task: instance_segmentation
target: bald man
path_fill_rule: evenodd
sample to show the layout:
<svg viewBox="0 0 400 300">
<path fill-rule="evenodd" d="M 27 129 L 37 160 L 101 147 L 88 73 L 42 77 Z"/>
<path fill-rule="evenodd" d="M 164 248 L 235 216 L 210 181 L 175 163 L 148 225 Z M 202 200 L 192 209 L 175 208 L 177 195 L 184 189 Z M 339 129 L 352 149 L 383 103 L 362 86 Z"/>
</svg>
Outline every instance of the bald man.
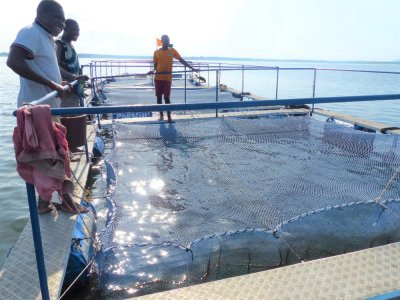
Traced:
<svg viewBox="0 0 400 300">
<path fill-rule="evenodd" d="M 59 35 L 64 28 L 64 24 L 65 20 L 63 8 L 58 2 L 51 0 L 42 0 L 37 7 L 37 14 L 33 24 L 23 28 L 19 31 L 15 40 L 11 46 L 7 61 L 7 65 L 16 73 L 20 76 L 20 89 L 17 103 L 18 107 L 43 97 L 54 90 L 58 91 L 60 96 L 64 96 L 65 92 L 62 86 L 62 80 L 56 54 L 56 45 L 53 38 Z M 62 196 L 62 202 L 60 208 L 66 211 L 74 213 L 87 212 L 87 209 L 75 203 L 72 198 L 73 183 L 69 180 L 65 180 Z M 41 214 L 51 212 L 55 207 L 52 202 L 45 201 L 39 197 L 38 206 L 38 210 Z M 60 107 L 60 98 L 53 98 L 43 104 L 49 104 L 51 108 L 56 108 Z"/>
<path fill-rule="evenodd" d="M 20 30 L 11 46 L 7 61 L 7 65 L 16 73 L 20 76 L 20 88 L 17 105 L 19 107 L 23 104 L 43 97 L 54 90 L 58 91 L 60 95 L 64 95 L 61 76 L 58 66 L 56 54 L 56 46 L 53 38 L 59 35 L 64 28 L 64 24 L 65 20 L 63 8 L 58 2 L 50 0 L 45 0 L 40 2 L 37 8 L 37 14 L 33 24 Z M 54 98 L 47 101 L 47 104 L 54 108 L 60 107 L 60 98 Z"/>
</svg>

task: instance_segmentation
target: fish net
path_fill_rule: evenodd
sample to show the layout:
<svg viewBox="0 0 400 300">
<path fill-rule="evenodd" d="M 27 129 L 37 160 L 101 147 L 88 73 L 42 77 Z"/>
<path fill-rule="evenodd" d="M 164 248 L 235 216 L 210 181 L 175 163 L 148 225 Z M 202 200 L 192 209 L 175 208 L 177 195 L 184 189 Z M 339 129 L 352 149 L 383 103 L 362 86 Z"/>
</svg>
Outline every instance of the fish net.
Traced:
<svg viewBox="0 0 400 300">
<path fill-rule="evenodd" d="M 359 131 L 338 124 L 322 122 L 307 116 L 296 117 L 261 117 L 255 118 L 235 117 L 179 120 L 175 123 L 146 122 L 127 124 L 117 122 L 113 124 L 115 147 L 106 159 L 109 169 L 109 195 L 110 211 L 106 226 L 100 234 L 103 248 L 97 257 L 99 272 L 99 285 L 103 294 L 111 298 L 126 298 L 259 271 L 400 241 L 400 180 L 398 175 L 400 166 L 399 137 Z"/>
</svg>

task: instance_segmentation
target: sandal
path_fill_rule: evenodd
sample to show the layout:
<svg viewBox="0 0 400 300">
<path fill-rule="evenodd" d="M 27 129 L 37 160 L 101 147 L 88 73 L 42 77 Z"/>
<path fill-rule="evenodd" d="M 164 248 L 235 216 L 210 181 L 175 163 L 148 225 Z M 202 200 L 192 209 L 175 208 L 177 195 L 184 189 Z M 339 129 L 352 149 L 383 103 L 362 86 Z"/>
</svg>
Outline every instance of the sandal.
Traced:
<svg viewBox="0 0 400 300">
<path fill-rule="evenodd" d="M 80 161 L 80 157 L 76 155 L 72 152 L 69 153 L 69 158 L 70 162 L 75 162 Z"/>
<path fill-rule="evenodd" d="M 61 210 L 72 213 L 76 214 L 79 213 L 86 213 L 90 211 L 90 209 L 83 206 L 77 203 L 75 203 L 70 194 L 64 194 L 60 197 L 62 198 L 61 209 Z"/>
<path fill-rule="evenodd" d="M 38 199 L 38 203 L 37 207 L 39 215 L 40 214 L 45 214 L 50 212 L 54 210 L 56 210 L 56 208 L 51 201 L 46 201 L 39 197 Z"/>
</svg>

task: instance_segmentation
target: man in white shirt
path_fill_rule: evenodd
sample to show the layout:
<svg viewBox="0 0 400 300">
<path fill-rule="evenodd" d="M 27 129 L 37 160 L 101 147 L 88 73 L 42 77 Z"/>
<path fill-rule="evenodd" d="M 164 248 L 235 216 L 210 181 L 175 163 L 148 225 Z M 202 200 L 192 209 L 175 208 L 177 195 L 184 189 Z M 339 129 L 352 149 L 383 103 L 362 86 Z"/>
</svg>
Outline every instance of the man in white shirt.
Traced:
<svg viewBox="0 0 400 300">
<path fill-rule="evenodd" d="M 7 61 L 7 65 L 16 73 L 20 76 L 20 89 L 18 97 L 18 108 L 24 103 L 33 101 L 45 96 L 50 92 L 54 90 L 58 91 L 60 96 L 64 96 L 61 77 L 56 54 L 56 45 L 53 38 L 59 35 L 63 29 L 65 20 L 63 9 L 60 4 L 55 1 L 44 0 L 40 2 L 37 8 L 37 16 L 33 24 L 20 30 L 14 42 L 12 43 Z M 55 98 L 46 102 L 53 108 L 60 107 L 60 98 Z"/>
<path fill-rule="evenodd" d="M 16 73 L 20 76 L 20 88 L 17 106 L 20 107 L 24 103 L 28 103 L 41 98 L 54 90 L 58 91 L 59 97 L 65 96 L 65 92 L 63 88 L 61 76 L 56 54 L 56 45 L 53 38 L 59 35 L 64 28 L 65 18 L 63 8 L 58 2 L 51 0 L 42 0 L 37 7 L 37 14 L 33 24 L 20 30 L 11 46 L 7 61 L 7 65 Z M 73 213 L 86 212 L 89 210 L 75 203 L 72 197 L 73 183 L 69 180 L 65 180 L 60 209 Z M 52 211 L 55 207 L 51 202 L 45 201 L 39 197 L 38 206 L 39 213 L 46 213 Z M 60 98 L 53 98 L 42 104 L 49 104 L 51 108 L 56 108 L 60 107 Z"/>
</svg>

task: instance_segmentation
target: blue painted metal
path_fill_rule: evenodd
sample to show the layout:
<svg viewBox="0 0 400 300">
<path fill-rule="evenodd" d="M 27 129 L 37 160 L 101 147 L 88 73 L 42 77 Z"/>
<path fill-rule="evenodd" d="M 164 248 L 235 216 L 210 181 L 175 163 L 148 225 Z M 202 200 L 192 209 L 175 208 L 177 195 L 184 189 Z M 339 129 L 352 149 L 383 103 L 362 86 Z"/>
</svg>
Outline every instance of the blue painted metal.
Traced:
<svg viewBox="0 0 400 300">
<path fill-rule="evenodd" d="M 244 73 L 245 67 L 246 66 L 242 65 L 242 79 L 241 94 L 241 100 L 243 100 L 244 86 Z"/>
<path fill-rule="evenodd" d="M 37 266 L 38 270 L 38 274 L 42 298 L 46 300 L 50 298 L 48 289 L 48 285 L 46 272 L 43 251 L 41 237 L 39 221 L 38 212 L 36 202 L 35 188 L 32 184 L 26 183 L 26 185 L 30 215 L 33 237 Z"/>
<path fill-rule="evenodd" d="M 93 256 L 93 241 L 92 237 L 96 231 L 96 211 L 93 205 L 85 201 L 82 201 L 81 205 L 90 209 L 91 213 L 79 214 L 74 229 L 72 236 L 73 243 L 72 244 L 69 258 L 64 280 L 64 285 L 67 286 L 73 282 L 85 268 Z M 89 277 L 85 276 L 82 276 L 78 279 L 83 283 L 87 283 Z"/>
<path fill-rule="evenodd" d="M 221 102 L 178 104 L 145 105 L 137 106 L 133 105 L 123 106 L 110 106 L 92 107 L 80 108 L 76 107 L 72 108 L 57 108 L 51 109 L 52 115 L 86 114 L 102 114 L 124 112 L 140 112 L 163 111 L 195 110 L 208 109 L 237 108 L 271 106 L 299 105 L 312 103 L 317 104 L 317 103 L 352 102 L 370 101 L 389 100 L 400 100 L 400 94 L 389 94 L 387 95 L 376 95 L 356 96 L 334 97 L 308 98 L 292 99 L 270 100 L 249 101 L 237 102 Z M 14 111 L 14 115 L 16 115 L 16 111 Z"/>
<path fill-rule="evenodd" d="M 187 103 L 187 80 L 186 65 L 184 68 L 184 103 Z"/>
<path fill-rule="evenodd" d="M 86 162 L 89 162 L 89 157 L 88 148 L 87 139 L 85 139 L 85 148 Z M 79 96 L 79 99 L 80 107 L 85 107 L 85 105 L 84 100 L 82 96 Z"/>
<path fill-rule="evenodd" d="M 100 157 L 104 154 L 105 148 L 105 143 L 103 139 L 101 137 L 97 136 L 96 136 L 93 149 L 93 153 L 94 157 Z"/>
<path fill-rule="evenodd" d="M 368 298 L 366 299 L 369 300 L 382 300 L 395 299 L 399 299 L 400 297 L 400 290 L 396 291 L 395 291 L 380 295 Z"/>
<path fill-rule="evenodd" d="M 85 105 L 84 106 L 84 101 L 82 96 L 79 96 L 79 105 L 80 107 L 84 107 Z"/>
<path fill-rule="evenodd" d="M 351 72 L 373 73 L 384 74 L 400 74 L 400 72 L 380 71 L 366 70 L 344 69 L 322 68 L 299 68 L 291 67 L 283 68 L 263 66 L 250 66 L 246 65 L 245 68 L 247 70 L 282 70 L 305 71 L 314 71 L 318 70 L 325 71 Z M 208 72 L 213 71 L 238 71 L 244 68 L 237 65 L 233 65 L 225 64 L 221 68 L 221 64 L 220 63 L 218 67 L 214 66 L 210 68 L 207 64 Z M 139 75 L 143 75 L 143 73 L 136 73 L 134 74 L 130 74 L 116 75 L 112 77 L 129 77 Z M 105 76 L 95 74 L 94 79 L 107 79 L 108 77 L 107 75 Z M 103 65 L 101 61 L 99 68 L 109 66 L 106 64 Z M 180 73 L 185 73 L 185 71 L 174 71 L 173 74 Z"/>
<path fill-rule="evenodd" d="M 218 102 L 218 98 L 219 84 L 219 71 L 217 71 L 216 74 L 216 103 Z M 216 117 L 218 117 L 218 109 L 216 109 Z"/>
<path fill-rule="evenodd" d="M 208 87 L 210 84 L 210 67 L 211 66 L 207 65 L 208 70 L 207 75 L 208 73 L 207 77 L 208 75 L 208 82 L 207 80 L 208 84 L 207 83 Z"/>
<path fill-rule="evenodd" d="M 274 99 L 278 99 L 278 95 L 279 81 L 279 67 L 277 67 L 276 70 L 276 98 Z"/>
<path fill-rule="evenodd" d="M 86 161 L 88 164 L 89 160 L 89 154 L 87 141 L 87 137 L 86 136 L 85 145 L 85 153 Z"/>
<path fill-rule="evenodd" d="M 96 115 L 97 119 L 98 128 L 101 129 L 102 127 L 100 117 L 100 115 L 98 114 Z"/>
<path fill-rule="evenodd" d="M 317 70 L 315 68 L 314 72 L 313 81 L 313 90 L 312 97 L 315 98 L 316 84 L 316 74 Z M 314 103 L 312 103 L 312 113 L 314 110 Z"/>
</svg>

